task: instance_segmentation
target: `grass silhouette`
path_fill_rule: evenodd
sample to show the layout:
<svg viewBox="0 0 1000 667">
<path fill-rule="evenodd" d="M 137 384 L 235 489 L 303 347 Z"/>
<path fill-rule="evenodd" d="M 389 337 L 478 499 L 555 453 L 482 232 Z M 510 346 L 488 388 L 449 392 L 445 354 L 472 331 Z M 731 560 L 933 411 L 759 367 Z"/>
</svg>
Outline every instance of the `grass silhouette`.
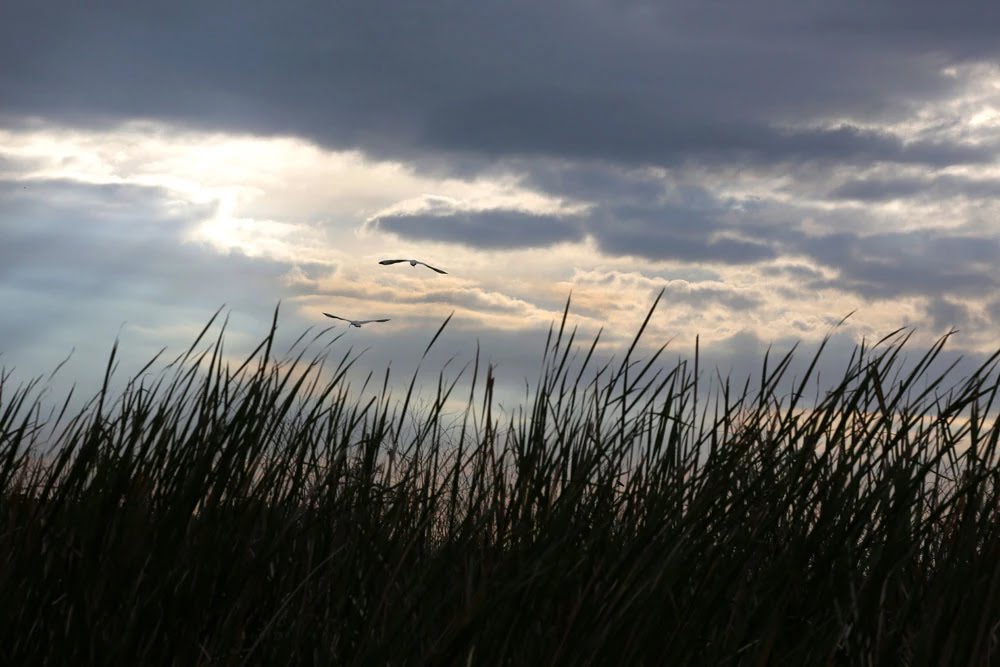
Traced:
<svg viewBox="0 0 1000 667">
<path fill-rule="evenodd" d="M 270 333 L 236 369 L 224 362 L 223 336 L 198 353 L 212 320 L 188 351 L 149 381 L 144 367 L 121 392 L 110 395 L 113 350 L 102 390 L 79 411 L 43 410 L 34 382 L 12 388 L 6 374 L 0 387 L 0 652 L 7 664 L 454 664 L 677 665 L 842 664 L 995 664 L 1000 623 L 1000 536 L 996 354 L 968 378 L 927 375 L 947 338 L 904 365 L 905 332 L 857 348 L 839 378 L 809 399 L 819 352 L 791 394 L 778 392 L 794 353 L 764 361 L 759 383 L 732 387 L 727 379 L 699 386 L 698 362 L 661 366 L 658 353 L 634 359 L 645 322 L 622 362 L 593 369 L 597 340 L 581 347 L 563 319 L 545 341 L 540 377 L 526 405 L 510 413 L 495 411 L 493 370 L 473 360 L 466 408 L 457 420 L 443 411 L 458 385 L 440 374 L 431 403 L 415 411 L 413 378 L 401 400 L 391 395 L 388 372 L 371 400 L 356 400 L 345 379 L 357 356 L 331 361 L 329 344 L 313 354 L 300 337 L 290 358 L 278 360 L 272 351 L 278 311 Z"/>
</svg>

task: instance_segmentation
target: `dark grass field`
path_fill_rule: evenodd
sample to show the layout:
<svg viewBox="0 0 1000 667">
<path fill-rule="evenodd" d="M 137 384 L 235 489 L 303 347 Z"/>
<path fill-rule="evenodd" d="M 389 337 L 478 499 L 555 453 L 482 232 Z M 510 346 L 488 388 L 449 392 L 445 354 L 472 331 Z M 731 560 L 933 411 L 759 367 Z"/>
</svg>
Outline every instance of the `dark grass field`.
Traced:
<svg viewBox="0 0 1000 667">
<path fill-rule="evenodd" d="M 200 341 L 150 379 L 141 371 L 121 392 L 102 391 L 80 411 L 42 406 L 35 384 L 0 387 L 0 662 L 12 665 L 977 665 L 1000 664 L 1000 524 L 996 358 L 965 378 L 927 372 L 946 341 L 904 359 L 905 332 L 857 348 L 838 379 L 817 385 L 813 366 L 785 392 L 791 356 L 762 360 L 760 378 L 737 387 L 686 362 L 669 369 L 653 358 L 635 359 L 636 344 L 621 361 L 597 369 L 593 345 L 576 343 L 564 319 L 546 341 L 539 383 L 519 411 L 496 410 L 491 369 L 473 360 L 464 373 L 468 395 L 454 396 L 457 378 L 443 375 L 418 410 L 412 393 L 392 394 L 388 377 L 373 378 L 357 392 L 345 384 L 354 356 L 331 362 L 329 346 L 314 354 L 301 338 L 287 357 L 273 352 L 274 330 L 238 369 L 224 363 L 221 333 L 215 344 Z M 464 413 L 444 409 L 464 400 Z"/>
</svg>

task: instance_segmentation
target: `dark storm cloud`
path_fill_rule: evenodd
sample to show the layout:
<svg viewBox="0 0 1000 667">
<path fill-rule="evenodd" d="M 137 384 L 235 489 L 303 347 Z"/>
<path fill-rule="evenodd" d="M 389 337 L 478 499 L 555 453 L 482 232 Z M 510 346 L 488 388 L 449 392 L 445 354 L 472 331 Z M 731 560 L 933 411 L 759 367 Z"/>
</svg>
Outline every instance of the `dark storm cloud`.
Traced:
<svg viewBox="0 0 1000 667">
<path fill-rule="evenodd" d="M 739 3 L 721 13 L 701 2 L 512 2 L 437 2 L 243 3 L 224 10 L 214 3 L 8 3 L 0 16 L 0 110 L 10 116 L 37 116 L 83 123 L 107 123 L 135 117 L 154 118 L 216 129 L 302 135 L 328 145 L 433 162 L 435 154 L 457 151 L 474 161 L 458 163 L 460 170 L 499 155 L 585 156 L 631 163 L 673 164 L 686 159 L 776 161 L 794 160 L 885 161 L 939 165 L 985 161 L 994 147 L 943 143 L 930 138 L 905 143 L 901 137 L 851 127 L 802 129 L 831 117 L 905 117 L 916 103 L 952 94 L 957 82 L 939 73 L 942 65 L 998 55 L 996 7 L 969 3 L 851 2 L 830 6 L 781 0 Z"/>
<path fill-rule="evenodd" d="M 583 237 L 579 226 L 572 218 L 534 214 L 513 210 L 492 209 L 483 211 L 457 212 L 449 214 L 405 214 L 381 216 L 372 221 L 370 227 L 406 238 L 456 243 L 480 248 L 497 249 L 507 249 L 550 246 L 556 243 L 579 240 Z"/>
</svg>

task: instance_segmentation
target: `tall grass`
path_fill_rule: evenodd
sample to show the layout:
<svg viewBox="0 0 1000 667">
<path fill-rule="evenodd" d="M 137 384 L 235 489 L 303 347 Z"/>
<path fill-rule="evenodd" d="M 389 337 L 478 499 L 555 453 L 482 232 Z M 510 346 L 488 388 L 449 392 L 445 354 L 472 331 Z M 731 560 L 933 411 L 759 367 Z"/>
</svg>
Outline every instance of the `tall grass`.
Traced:
<svg viewBox="0 0 1000 667">
<path fill-rule="evenodd" d="M 274 332 L 236 369 L 224 361 L 223 335 L 198 352 L 209 326 L 190 349 L 150 380 L 144 368 L 115 396 L 110 390 L 115 351 L 102 389 L 82 410 L 43 409 L 35 383 L 13 387 L 8 375 L 0 383 L 0 650 L 4 664 L 288 664 L 971 665 L 998 663 L 1000 553 L 995 356 L 967 378 L 928 374 L 946 339 L 904 364 L 905 332 L 855 350 L 839 379 L 820 387 L 814 378 L 818 355 L 790 392 L 783 392 L 793 355 L 763 361 L 759 381 L 733 386 L 725 377 L 708 384 L 697 359 L 668 368 L 658 358 L 635 359 L 639 336 L 620 362 L 595 367 L 597 341 L 580 346 L 564 317 L 545 342 L 540 378 L 521 410 L 497 411 L 492 368 L 471 360 L 464 413 L 448 416 L 459 379 L 441 374 L 428 402 L 416 411 L 414 383 L 403 396 L 392 396 L 388 373 L 354 392 L 345 379 L 357 359 L 299 340 L 285 359 L 273 353 Z"/>
</svg>

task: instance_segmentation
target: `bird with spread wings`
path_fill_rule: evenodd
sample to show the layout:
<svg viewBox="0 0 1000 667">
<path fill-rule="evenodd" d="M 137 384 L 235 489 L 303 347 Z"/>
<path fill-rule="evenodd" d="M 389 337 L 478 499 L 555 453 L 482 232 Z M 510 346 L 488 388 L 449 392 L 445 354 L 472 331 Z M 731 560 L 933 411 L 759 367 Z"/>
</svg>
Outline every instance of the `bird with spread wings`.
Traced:
<svg viewBox="0 0 1000 667">
<path fill-rule="evenodd" d="M 386 259 L 379 261 L 379 264 L 384 265 L 390 265 L 403 262 L 409 262 L 411 266 L 422 265 L 440 274 L 447 274 L 447 272 L 421 261 L 414 259 Z"/>
<path fill-rule="evenodd" d="M 348 322 L 350 327 L 356 327 L 360 328 L 363 324 L 383 322 L 391 321 L 387 319 L 359 320 L 352 320 L 344 318 L 324 312 L 323 314 L 327 317 L 343 321 Z"/>
</svg>

